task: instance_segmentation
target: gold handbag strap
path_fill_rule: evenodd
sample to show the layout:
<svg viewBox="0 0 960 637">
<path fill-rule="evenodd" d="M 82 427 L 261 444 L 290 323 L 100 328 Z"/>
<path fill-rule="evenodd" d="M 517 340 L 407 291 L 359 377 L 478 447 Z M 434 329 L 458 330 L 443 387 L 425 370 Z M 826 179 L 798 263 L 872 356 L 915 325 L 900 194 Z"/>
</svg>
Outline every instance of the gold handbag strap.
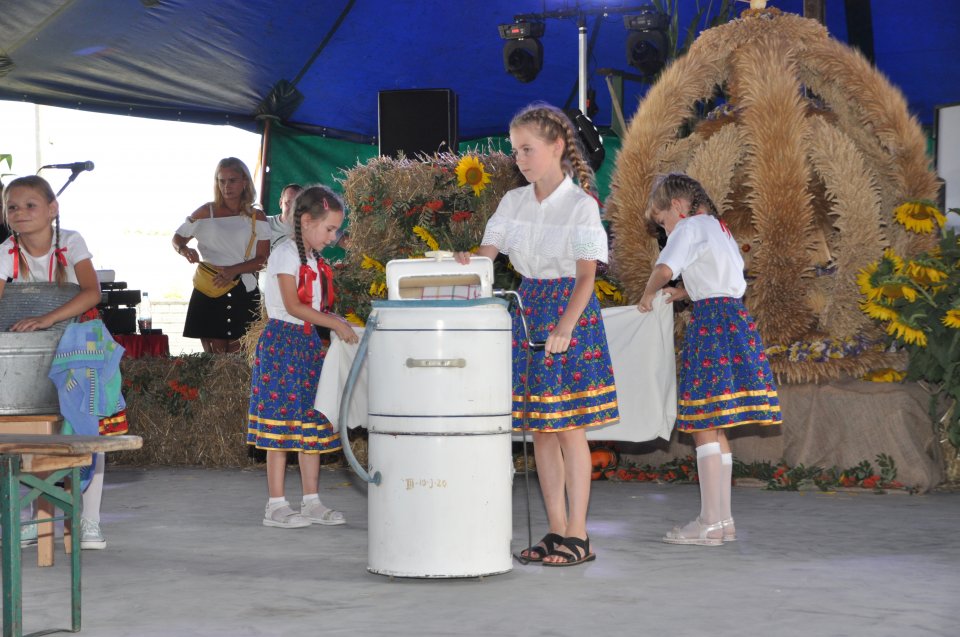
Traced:
<svg viewBox="0 0 960 637">
<path fill-rule="evenodd" d="M 255 242 L 256 236 L 255 223 L 256 225 L 256 213 L 254 210 L 251 216 L 251 234 L 245 253 L 244 261 L 249 260 L 250 256 L 251 250 Z"/>
</svg>

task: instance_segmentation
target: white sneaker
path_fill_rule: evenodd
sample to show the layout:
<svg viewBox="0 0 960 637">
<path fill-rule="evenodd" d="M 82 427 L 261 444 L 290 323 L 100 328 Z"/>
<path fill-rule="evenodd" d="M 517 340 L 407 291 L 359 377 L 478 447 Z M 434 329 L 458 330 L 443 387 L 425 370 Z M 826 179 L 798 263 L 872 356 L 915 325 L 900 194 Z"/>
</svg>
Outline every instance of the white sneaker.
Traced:
<svg viewBox="0 0 960 637">
<path fill-rule="evenodd" d="M 35 524 L 31 524 L 26 526 L 21 526 L 21 547 L 29 547 L 37 544 L 38 540 L 38 526 Z"/>
<path fill-rule="evenodd" d="M 100 528 L 99 522 L 85 518 L 81 518 L 81 530 L 80 545 L 81 549 L 100 550 L 106 548 L 106 542 Z"/>
</svg>

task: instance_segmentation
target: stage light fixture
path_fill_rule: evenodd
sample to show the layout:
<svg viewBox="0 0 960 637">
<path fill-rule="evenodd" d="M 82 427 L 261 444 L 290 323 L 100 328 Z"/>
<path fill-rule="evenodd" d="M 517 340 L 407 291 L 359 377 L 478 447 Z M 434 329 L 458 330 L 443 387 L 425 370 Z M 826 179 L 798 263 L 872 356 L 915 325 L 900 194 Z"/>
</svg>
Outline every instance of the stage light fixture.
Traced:
<svg viewBox="0 0 960 637">
<path fill-rule="evenodd" d="M 597 171 L 604 160 L 605 156 L 605 150 L 603 146 L 599 131 L 589 118 L 578 109 L 572 109 L 565 112 L 573 124 L 586 157 L 588 163 L 593 170 Z"/>
<path fill-rule="evenodd" d="M 538 38 L 543 36 L 545 26 L 543 22 L 527 21 L 519 21 L 512 24 L 499 25 L 500 36 L 506 41 L 503 51 L 503 59 L 505 71 L 521 82 L 526 83 L 533 81 L 541 70 L 543 61 L 543 48 Z"/>
<path fill-rule="evenodd" d="M 644 76 L 651 77 L 660 71 L 666 63 L 668 56 L 669 39 L 667 33 L 671 16 L 662 13 L 652 6 L 643 8 L 639 14 L 623 16 L 625 28 L 630 32 L 626 42 L 626 55 L 628 64 L 640 70 Z"/>
</svg>

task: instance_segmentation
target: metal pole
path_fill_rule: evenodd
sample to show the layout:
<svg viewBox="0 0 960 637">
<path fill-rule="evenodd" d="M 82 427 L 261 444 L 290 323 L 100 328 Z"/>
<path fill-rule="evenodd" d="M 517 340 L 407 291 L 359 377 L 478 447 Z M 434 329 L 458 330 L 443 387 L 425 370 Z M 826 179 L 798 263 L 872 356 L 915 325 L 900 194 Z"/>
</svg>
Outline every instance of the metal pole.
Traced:
<svg viewBox="0 0 960 637">
<path fill-rule="evenodd" d="M 587 115 L 587 32 L 585 16 L 581 13 L 578 20 L 579 61 L 578 76 L 578 103 L 580 112 Z"/>
</svg>

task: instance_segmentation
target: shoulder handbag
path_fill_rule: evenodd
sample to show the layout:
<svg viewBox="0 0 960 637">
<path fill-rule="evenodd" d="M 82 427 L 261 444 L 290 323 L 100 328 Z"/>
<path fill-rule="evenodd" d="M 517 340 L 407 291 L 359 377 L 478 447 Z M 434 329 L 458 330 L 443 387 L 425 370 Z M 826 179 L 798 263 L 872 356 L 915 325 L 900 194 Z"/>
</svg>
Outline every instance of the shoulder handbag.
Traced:
<svg viewBox="0 0 960 637">
<path fill-rule="evenodd" d="M 214 283 L 214 279 L 218 272 L 216 267 L 204 261 L 198 264 L 193 277 L 193 285 L 196 290 L 211 298 L 217 298 L 224 295 L 235 287 L 240 281 L 239 276 L 225 286 L 219 286 Z M 256 232 L 255 228 L 256 220 L 255 212 L 251 217 L 251 235 L 245 252 L 244 261 L 248 260 L 252 249 L 256 239 Z"/>
</svg>

